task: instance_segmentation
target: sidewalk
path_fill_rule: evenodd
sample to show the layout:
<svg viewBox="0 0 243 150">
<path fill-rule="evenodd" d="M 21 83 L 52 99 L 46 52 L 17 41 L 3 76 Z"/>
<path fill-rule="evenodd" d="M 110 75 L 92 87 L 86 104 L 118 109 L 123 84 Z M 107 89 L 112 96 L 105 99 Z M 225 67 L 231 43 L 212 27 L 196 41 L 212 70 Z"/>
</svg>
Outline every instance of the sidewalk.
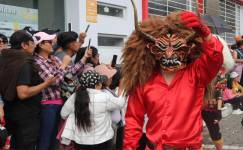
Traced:
<svg viewBox="0 0 243 150">
<path fill-rule="evenodd" d="M 221 132 L 223 136 L 224 140 L 225 143 L 223 144 L 225 145 L 224 150 L 243 150 L 243 128 L 241 127 L 241 123 L 240 123 L 243 117 L 243 115 L 231 115 L 227 117 L 222 119 L 222 120 L 220 123 L 221 128 Z M 204 127 L 203 134 L 204 139 L 203 143 L 205 146 L 204 150 L 210 150 L 215 149 L 212 142 L 210 138 L 206 127 Z"/>
</svg>

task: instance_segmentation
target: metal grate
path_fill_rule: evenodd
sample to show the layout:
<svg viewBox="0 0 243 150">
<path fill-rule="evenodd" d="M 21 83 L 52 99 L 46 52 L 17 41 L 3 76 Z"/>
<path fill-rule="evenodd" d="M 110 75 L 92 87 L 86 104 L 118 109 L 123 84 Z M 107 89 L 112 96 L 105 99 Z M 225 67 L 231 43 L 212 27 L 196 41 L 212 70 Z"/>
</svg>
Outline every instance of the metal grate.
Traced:
<svg viewBox="0 0 243 150">
<path fill-rule="evenodd" d="M 240 5 L 237 3 L 231 0 L 219 0 L 220 2 L 220 10 L 217 11 L 219 12 L 221 17 L 232 27 L 232 33 L 225 33 L 221 35 L 229 44 L 231 44 L 235 43 L 234 38 L 235 34 L 240 34 L 240 18 L 242 17 L 240 14 Z M 195 11 L 196 9 L 196 0 L 149 0 L 148 4 L 149 8 L 148 6 L 149 15 L 154 15 L 165 16 L 169 14 L 171 12 L 181 10 L 188 10 Z M 203 4 L 199 4 L 199 7 L 204 8 L 204 3 L 205 5 L 206 4 L 206 0 L 204 0 Z M 209 10 L 214 8 L 207 7 Z"/>
</svg>

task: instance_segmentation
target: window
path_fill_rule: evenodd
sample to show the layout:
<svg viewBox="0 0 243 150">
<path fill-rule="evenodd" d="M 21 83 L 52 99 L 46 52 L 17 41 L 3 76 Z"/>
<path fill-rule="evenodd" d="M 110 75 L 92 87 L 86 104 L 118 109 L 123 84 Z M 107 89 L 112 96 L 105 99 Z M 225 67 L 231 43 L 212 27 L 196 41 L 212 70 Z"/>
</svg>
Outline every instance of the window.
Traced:
<svg viewBox="0 0 243 150">
<path fill-rule="evenodd" d="M 232 32 L 230 33 L 224 33 L 220 35 L 230 44 L 236 43 L 235 42 L 234 37 L 238 30 L 239 30 L 240 26 L 239 20 L 240 20 L 239 16 L 240 16 L 239 12 L 237 8 L 239 8 L 239 5 L 234 2 L 230 0 L 220 0 L 220 15 L 232 29 Z"/>
<path fill-rule="evenodd" d="M 123 47 L 124 45 L 124 37 L 126 36 L 119 35 L 103 34 L 98 34 L 98 46 L 106 46 L 119 47 Z"/>
<path fill-rule="evenodd" d="M 165 16 L 172 12 L 176 11 L 185 10 L 191 10 L 195 11 L 196 5 L 196 0 L 149 0 L 149 4 L 148 2 L 149 8 L 149 13 L 150 15 L 154 15 Z M 201 4 L 200 7 L 202 7 Z"/>
<path fill-rule="evenodd" d="M 123 18 L 124 16 L 124 8 L 122 7 L 111 5 L 103 3 L 98 3 L 98 8 L 97 12 L 98 10 L 98 14 L 103 15 L 117 17 Z"/>
</svg>

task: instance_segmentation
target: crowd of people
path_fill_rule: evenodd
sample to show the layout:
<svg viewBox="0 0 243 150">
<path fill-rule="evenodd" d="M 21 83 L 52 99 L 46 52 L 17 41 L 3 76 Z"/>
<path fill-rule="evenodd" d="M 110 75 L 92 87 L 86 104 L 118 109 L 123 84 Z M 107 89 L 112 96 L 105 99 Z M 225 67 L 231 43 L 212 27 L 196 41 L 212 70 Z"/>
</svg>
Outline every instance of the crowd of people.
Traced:
<svg viewBox="0 0 243 150">
<path fill-rule="evenodd" d="M 13 33 L 9 39 L 4 35 L 0 33 L 0 109 L 1 133 L 0 149 L 27 150 L 119 150 L 123 149 L 128 150 L 143 150 L 147 148 L 154 149 L 161 144 L 164 149 L 188 148 L 197 150 L 201 148 L 200 141 L 201 118 L 204 120 L 217 150 L 223 150 L 223 138 L 218 124 L 222 117 L 222 113 L 229 104 L 233 106 L 233 115 L 243 114 L 243 36 L 236 37 L 237 48 L 232 50 L 232 54 L 223 51 L 230 52 L 228 46 L 217 36 L 213 36 L 208 28 L 191 12 L 184 12 L 180 14 L 171 14 L 166 23 L 160 18 L 154 18 L 142 24 L 149 34 L 145 33 L 135 25 L 136 30 L 126 44 L 124 51 L 122 68 L 108 64 L 101 64 L 99 60 L 99 50 L 94 46 L 82 47 L 87 33 L 77 33 L 72 31 L 64 32 L 47 28 L 39 31 L 35 31 L 28 27 Z M 203 47 L 197 45 L 202 52 L 196 58 L 192 57 L 192 65 L 187 64 L 185 49 L 190 42 L 201 43 L 192 38 L 189 43 L 187 37 L 174 36 L 172 31 L 181 29 L 191 31 L 191 27 L 200 34 L 204 40 Z M 180 41 L 174 45 L 173 49 L 183 48 L 183 52 L 177 52 L 172 61 L 170 58 L 172 49 L 167 50 L 165 42 Z M 186 28 L 169 27 L 169 22 L 179 21 L 172 18 L 182 17 Z M 168 33 L 154 41 L 155 31 L 161 31 L 160 27 L 169 28 Z M 237 64 L 233 67 L 227 65 L 226 60 L 233 61 Z M 188 89 L 188 95 L 181 93 L 182 88 Z M 183 136 L 188 137 L 181 141 L 173 142 L 177 140 Z M 144 45 L 144 38 L 152 43 Z M 164 77 L 163 79 L 158 71 L 158 65 L 160 70 Z M 122 147 L 123 135 L 125 129 L 124 140 L 124 147 Z M 192 126 L 198 134 L 194 135 L 194 130 L 190 130 Z M 185 130 L 179 130 L 183 123 Z M 205 102 L 201 111 L 201 101 Z M 161 116 L 165 121 L 158 121 Z M 195 97 L 201 100 L 195 102 Z M 124 116 L 127 104 L 126 118 Z M 163 136 L 160 141 L 160 131 Z M 178 115 L 175 110 L 182 112 Z M 143 125 L 146 130 L 142 133 Z M 183 82 L 178 78 L 184 78 Z M 142 90 L 141 85 L 145 85 Z M 128 104 L 126 102 L 128 96 Z"/>
<path fill-rule="evenodd" d="M 95 47 L 81 47 L 86 37 L 85 33 L 78 34 L 72 31 L 68 32 L 59 32 L 59 30 L 44 29 L 40 31 L 33 31 L 29 26 L 21 30 L 17 31 L 11 35 L 9 42 L 7 37 L 1 34 L 0 37 L 1 58 L 0 63 L 1 67 L 0 71 L 1 83 L 1 105 L 0 114 L 2 125 L 6 127 L 8 134 L 1 140 L 8 141 L 0 146 L 4 149 L 29 150 L 53 150 L 62 148 L 65 149 L 71 145 L 77 149 L 102 149 L 106 150 L 112 148 L 114 132 L 112 126 L 112 122 L 111 115 L 115 116 L 113 120 L 121 121 L 120 110 L 125 104 L 125 100 L 121 95 L 121 91 L 119 88 L 120 73 L 119 69 L 108 64 L 100 64 L 98 49 Z"/>
</svg>

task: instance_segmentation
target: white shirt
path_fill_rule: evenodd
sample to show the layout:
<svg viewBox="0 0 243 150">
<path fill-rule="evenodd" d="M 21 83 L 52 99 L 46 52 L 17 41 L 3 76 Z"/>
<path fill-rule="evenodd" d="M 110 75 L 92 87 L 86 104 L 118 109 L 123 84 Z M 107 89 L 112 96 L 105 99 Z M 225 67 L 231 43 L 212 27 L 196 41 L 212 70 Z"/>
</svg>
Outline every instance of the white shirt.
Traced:
<svg viewBox="0 0 243 150">
<path fill-rule="evenodd" d="M 93 145 L 102 143 L 107 141 L 113 138 L 114 134 L 114 132 L 111 125 L 112 124 L 110 112 L 117 109 L 121 109 L 123 107 L 125 103 L 125 99 L 121 96 L 119 97 L 115 97 L 101 90 L 89 89 L 87 89 L 89 94 L 90 100 L 89 108 L 90 108 L 92 126 L 89 132 L 85 132 L 81 129 L 82 130 L 79 130 L 75 123 L 74 109 L 75 97 L 76 94 L 73 94 L 66 102 L 63 107 L 61 111 L 61 115 L 63 119 L 67 119 L 66 122 L 62 136 L 61 134 L 62 139 L 67 139 L 73 141 L 78 144 L 89 145 Z M 67 144 L 69 143 L 64 143 Z"/>
</svg>

